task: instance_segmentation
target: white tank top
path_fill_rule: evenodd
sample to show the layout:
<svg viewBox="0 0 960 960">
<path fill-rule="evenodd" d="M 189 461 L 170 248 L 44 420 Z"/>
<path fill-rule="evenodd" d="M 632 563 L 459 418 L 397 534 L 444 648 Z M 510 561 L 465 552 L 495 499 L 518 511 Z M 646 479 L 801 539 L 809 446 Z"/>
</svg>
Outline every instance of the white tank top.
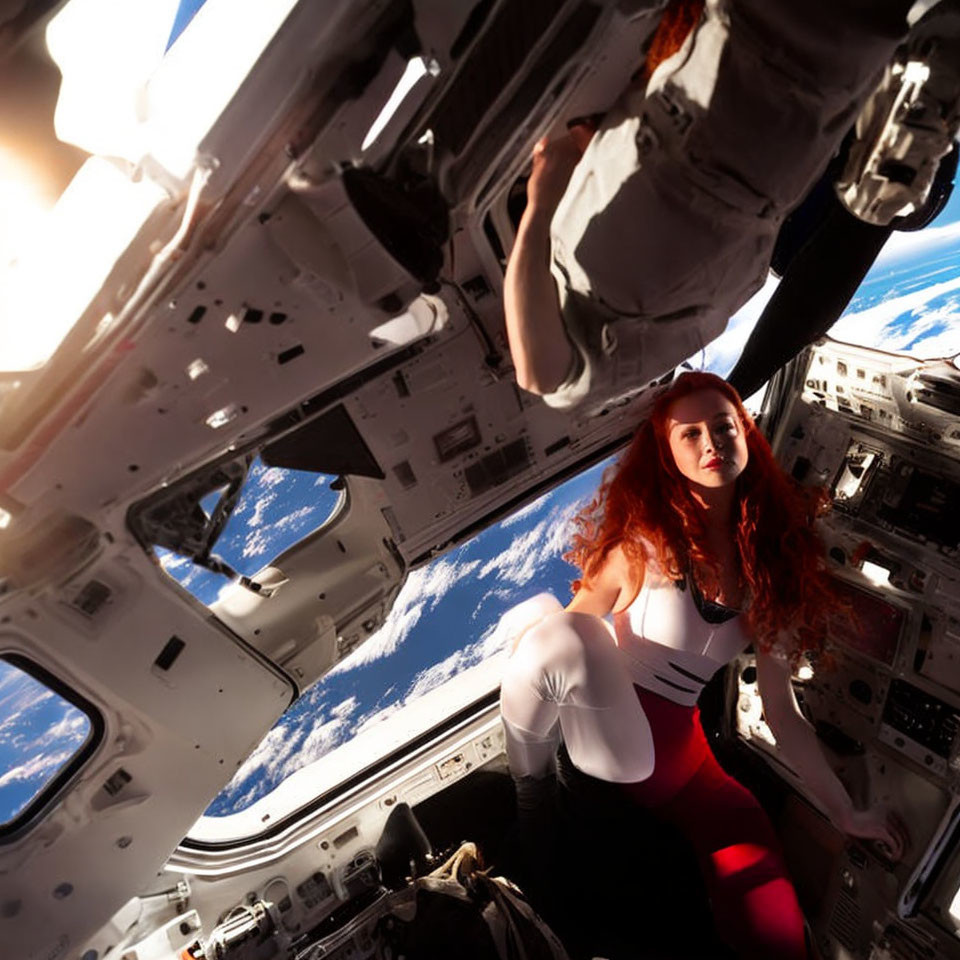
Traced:
<svg viewBox="0 0 960 960">
<path fill-rule="evenodd" d="M 716 672 L 749 645 L 750 639 L 744 628 L 742 615 L 729 609 L 695 597 L 691 577 L 676 581 L 662 575 L 648 564 L 641 590 L 630 606 L 612 617 L 618 646 L 625 658 L 634 683 L 683 706 L 694 706 L 704 686 Z M 722 618 L 722 622 L 709 622 Z"/>
</svg>

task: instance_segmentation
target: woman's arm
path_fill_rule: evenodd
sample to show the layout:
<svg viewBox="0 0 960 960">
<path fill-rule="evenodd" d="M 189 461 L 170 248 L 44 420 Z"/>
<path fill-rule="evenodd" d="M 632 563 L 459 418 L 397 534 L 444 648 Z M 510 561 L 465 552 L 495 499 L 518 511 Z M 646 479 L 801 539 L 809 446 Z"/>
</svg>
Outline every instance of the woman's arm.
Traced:
<svg viewBox="0 0 960 960">
<path fill-rule="evenodd" d="M 815 732 L 800 712 L 792 687 L 791 670 L 786 663 L 770 654 L 757 653 L 757 681 L 763 704 L 765 718 L 787 762 L 798 774 L 837 827 L 850 835 L 880 841 L 891 860 L 899 860 L 903 854 L 907 840 L 905 830 L 897 817 L 878 807 L 862 811 L 856 810 L 847 792 L 828 763 Z"/>
<path fill-rule="evenodd" d="M 567 378 L 574 360 L 574 352 L 566 333 L 560 312 L 556 285 L 550 270 L 550 223 L 581 152 L 569 136 L 552 143 L 540 142 L 534 150 L 532 172 L 527 186 L 528 202 L 520 224 L 505 276 L 504 295 L 505 322 L 518 385 L 525 390 L 539 394 L 552 392 Z"/>
</svg>

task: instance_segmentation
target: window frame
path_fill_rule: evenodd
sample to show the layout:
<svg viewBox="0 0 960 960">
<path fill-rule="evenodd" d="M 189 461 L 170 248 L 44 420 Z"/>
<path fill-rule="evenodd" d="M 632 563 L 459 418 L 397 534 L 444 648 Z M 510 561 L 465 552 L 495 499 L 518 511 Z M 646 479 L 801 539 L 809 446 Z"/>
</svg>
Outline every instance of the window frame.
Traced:
<svg viewBox="0 0 960 960">
<path fill-rule="evenodd" d="M 25 833 L 49 810 L 65 788 L 96 751 L 104 737 L 106 724 L 102 713 L 92 702 L 72 688 L 64 681 L 25 655 L 11 650 L 0 650 L 0 660 L 25 673 L 86 715 L 90 724 L 90 730 L 84 742 L 71 757 L 20 812 L 12 819 L 0 825 L 0 845 L 14 841 Z"/>
<path fill-rule="evenodd" d="M 499 702 L 500 688 L 498 683 L 497 686 L 392 751 L 372 761 L 365 767 L 307 801 L 258 832 L 225 840 L 206 840 L 195 838 L 188 833 L 181 841 L 177 849 L 193 853 L 214 853 L 228 851 L 234 852 L 254 846 L 284 833 L 299 822 L 303 822 L 321 812 L 326 812 L 344 797 L 370 782 L 401 761 L 407 761 L 423 755 L 457 728 L 467 723 Z"/>
</svg>

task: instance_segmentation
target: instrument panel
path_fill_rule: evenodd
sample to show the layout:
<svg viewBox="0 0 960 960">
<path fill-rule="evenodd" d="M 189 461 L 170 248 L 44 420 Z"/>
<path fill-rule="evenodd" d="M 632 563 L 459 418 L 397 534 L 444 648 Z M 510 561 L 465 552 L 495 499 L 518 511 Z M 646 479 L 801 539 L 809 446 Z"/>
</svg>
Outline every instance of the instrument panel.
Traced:
<svg viewBox="0 0 960 960">
<path fill-rule="evenodd" d="M 822 526 L 835 582 L 853 614 L 854 628 L 837 632 L 820 662 L 802 662 L 794 674 L 794 689 L 800 709 L 814 727 L 837 774 L 859 809 L 881 803 L 896 813 L 908 826 L 911 844 L 902 863 L 890 863 L 878 845 L 851 841 L 826 825 L 833 839 L 818 846 L 799 814 L 784 827 L 810 840 L 802 846 L 805 858 L 822 861 L 823 889 L 816 892 L 817 912 L 811 919 L 823 957 L 874 960 L 935 956 L 960 957 L 960 816 L 955 812 L 960 791 L 960 552 L 960 421 L 940 395 L 955 390 L 960 376 L 950 364 L 924 363 L 826 341 L 799 358 L 790 372 L 799 385 L 787 407 L 775 412 L 772 443 L 779 460 L 798 481 L 827 487 L 833 504 Z M 751 656 L 739 661 L 733 691 L 735 735 L 813 805 L 801 781 L 780 753 L 764 717 Z"/>
</svg>

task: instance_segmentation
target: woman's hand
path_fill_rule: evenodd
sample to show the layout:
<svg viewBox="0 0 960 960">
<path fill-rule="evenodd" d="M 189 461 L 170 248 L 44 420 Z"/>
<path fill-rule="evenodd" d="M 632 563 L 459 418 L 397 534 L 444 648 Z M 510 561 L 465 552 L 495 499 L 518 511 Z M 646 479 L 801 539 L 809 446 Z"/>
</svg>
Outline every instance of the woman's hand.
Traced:
<svg viewBox="0 0 960 960">
<path fill-rule="evenodd" d="M 845 832 L 852 836 L 876 841 L 879 852 L 888 859 L 895 862 L 900 860 L 909 845 L 909 834 L 905 824 L 896 813 L 881 806 L 875 806 L 866 810 L 850 812 L 843 827 Z"/>
<path fill-rule="evenodd" d="M 551 216 L 558 206 L 567 187 L 574 168 L 581 158 L 583 149 L 569 133 L 559 139 L 548 142 L 544 137 L 535 145 L 532 156 L 532 171 L 527 184 L 527 195 L 528 205 L 531 209 Z"/>
</svg>

